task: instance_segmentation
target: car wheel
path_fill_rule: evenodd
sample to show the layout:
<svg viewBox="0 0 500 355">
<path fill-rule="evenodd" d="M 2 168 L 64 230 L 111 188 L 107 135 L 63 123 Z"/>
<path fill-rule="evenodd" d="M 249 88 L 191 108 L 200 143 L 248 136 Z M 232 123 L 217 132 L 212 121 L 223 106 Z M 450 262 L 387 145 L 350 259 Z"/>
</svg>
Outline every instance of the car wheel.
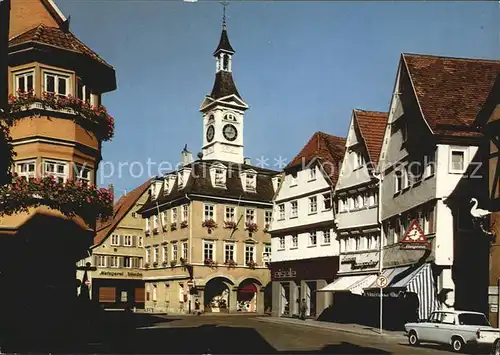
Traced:
<svg viewBox="0 0 500 355">
<path fill-rule="evenodd" d="M 492 349 L 492 354 L 495 355 L 500 355 L 500 339 L 496 339 L 494 343 Z"/>
<path fill-rule="evenodd" d="M 465 345 L 462 339 L 458 337 L 456 337 L 452 339 L 452 347 L 453 351 L 458 353 L 463 351 Z"/>
<path fill-rule="evenodd" d="M 419 345 L 419 340 L 417 335 L 415 331 L 411 331 L 408 336 L 408 341 L 411 346 L 415 346 Z"/>
</svg>

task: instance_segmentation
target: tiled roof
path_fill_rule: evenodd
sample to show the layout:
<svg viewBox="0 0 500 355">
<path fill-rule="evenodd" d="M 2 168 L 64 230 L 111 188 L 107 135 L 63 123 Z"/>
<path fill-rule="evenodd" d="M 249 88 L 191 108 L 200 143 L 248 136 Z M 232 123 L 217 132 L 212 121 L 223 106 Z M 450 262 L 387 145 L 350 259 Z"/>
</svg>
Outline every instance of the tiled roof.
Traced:
<svg viewBox="0 0 500 355">
<path fill-rule="evenodd" d="M 340 169 L 340 165 L 344 157 L 346 138 L 334 136 L 323 132 L 316 132 L 302 149 L 284 169 L 287 170 L 299 166 L 303 164 L 306 165 L 312 160 L 316 158 L 323 162 L 323 167 L 331 179 L 332 184 L 336 183 Z"/>
<path fill-rule="evenodd" d="M 214 50 L 214 55 L 218 52 L 222 50 L 233 53 L 235 53 L 235 52 L 229 41 L 229 40 L 226 27 L 224 24 L 221 34 L 220 40 L 218 45 L 215 51 Z"/>
<path fill-rule="evenodd" d="M 256 202 L 271 202 L 274 195 L 274 189 L 271 178 L 280 172 L 244 164 L 226 163 L 228 162 L 209 160 L 198 160 L 184 167 L 191 169 L 191 174 L 184 188 L 178 190 L 178 182 L 177 178 L 169 194 L 164 194 L 164 186 L 159 190 L 158 197 L 155 201 L 160 205 L 167 202 L 183 198 L 187 195 L 196 194 L 215 197 Z M 225 165 L 228 169 L 226 180 L 226 188 L 214 187 L 211 180 L 210 169 L 213 164 L 220 164 Z M 252 169 L 256 171 L 257 175 L 257 179 L 256 192 L 244 191 L 239 172 Z M 149 199 L 138 213 L 145 211 L 154 206 Z"/>
<path fill-rule="evenodd" d="M 9 46 L 13 46 L 31 42 L 39 43 L 45 45 L 54 46 L 63 49 L 79 53 L 111 68 L 111 66 L 101 58 L 69 31 L 63 31 L 61 28 L 51 27 L 41 24 L 29 30 L 14 37 L 9 40 Z"/>
<path fill-rule="evenodd" d="M 378 162 L 381 150 L 388 118 L 388 112 L 367 111 L 355 109 L 354 112 L 355 118 L 362 137 L 364 140 L 371 162 L 377 164 Z"/>
<path fill-rule="evenodd" d="M 237 89 L 232 76 L 232 72 L 221 71 L 217 72 L 213 88 L 210 97 L 214 99 L 217 99 L 231 95 L 235 94 L 238 98 L 242 99 Z"/>
<path fill-rule="evenodd" d="M 403 54 L 402 57 L 410 76 L 415 93 L 424 117 L 435 134 L 442 135 L 465 136 L 476 136 L 480 133 L 472 131 L 472 126 L 490 93 L 497 77 L 500 73 L 500 61 L 476 59 L 441 57 L 427 55 Z M 454 130 L 453 127 L 471 127 L 471 132 Z"/>
<path fill-rule="evenodd" d="M 98 245 L 104 241 L 116 228 L 121 221 L 140 198 L 147 190 L 151 184 L 151 180 L 148 180 L 143 184 L 138 187 L 129 193 L 123 196 L 115 203 L 114 208 L 114 212 L 113 216 L 106 221 L 98 224 L 96 229 L 97 233 L 94 239 L 94 245 Z"/>
</svg>

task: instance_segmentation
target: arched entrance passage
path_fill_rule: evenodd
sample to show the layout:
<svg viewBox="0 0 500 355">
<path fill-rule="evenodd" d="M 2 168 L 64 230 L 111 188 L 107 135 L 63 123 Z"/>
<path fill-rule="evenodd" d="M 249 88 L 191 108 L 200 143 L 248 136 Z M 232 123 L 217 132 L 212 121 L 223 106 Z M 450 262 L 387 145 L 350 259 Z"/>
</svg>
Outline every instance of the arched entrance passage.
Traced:
<svg viewBox="0 0 500 355">
<path fill-rule="evenodd" d="M 240 283 L 238 287 L 237 298 L 237 312 L 257 312 L 257 301 L 259 290 L 262 285 L 259 281 L 255 279 L 249 278 L 250 279 L 245 279 Z"/>
<path fill-rule="evenodd" d="M 204 300 L 205 312 L 228 312 L 230 299 L 230 288 L 235 285 L 232 281 L 224 277 L 216 277 L 211 279 L 206 283 L 204 291 Z"/>
</svg>

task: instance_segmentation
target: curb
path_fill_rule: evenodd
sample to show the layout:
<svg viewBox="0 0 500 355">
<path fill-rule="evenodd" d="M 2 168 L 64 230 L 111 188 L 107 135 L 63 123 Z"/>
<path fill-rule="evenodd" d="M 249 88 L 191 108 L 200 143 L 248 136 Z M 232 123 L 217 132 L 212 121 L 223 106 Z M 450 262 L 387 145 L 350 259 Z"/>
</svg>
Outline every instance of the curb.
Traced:
<svg viewBox="0 0 500 355">
<path fill-rule="evenodd" d="M 349 333 L 367 337 L 380 336 L 386 339 L 404 340 L 404 334 L 398 335 L 388 334 L 384 333 L 381 335 L 378 333 L 372 333 L 372 334 L 364 332 L 360 332 L 355 330 L 337 327 L 328 327 L 321 324 L 311 323 L 306 321 L 303 323 L 284 321 L 277 320 L 266 318 L 259 317 L 255 319 L 261 322 L 295 325 L 305 327 L 313 327 L 322 329 Z"/>
</svg>

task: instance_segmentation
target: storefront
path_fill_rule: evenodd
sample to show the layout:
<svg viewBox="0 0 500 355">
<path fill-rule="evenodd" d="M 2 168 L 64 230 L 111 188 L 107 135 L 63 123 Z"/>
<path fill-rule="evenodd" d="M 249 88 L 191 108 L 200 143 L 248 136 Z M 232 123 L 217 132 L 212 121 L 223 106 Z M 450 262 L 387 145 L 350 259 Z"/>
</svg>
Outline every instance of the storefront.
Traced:
<svg viewBox="0 0 500 355">
<path fill-rule="evenodd" d="M 272 295 L 272 316 L 295 316 L 299 314 L 300 301 L 304 298 L 308 307 L 306 314 L 308 316 L 317 318 L 331 303 L 332 298 L 330 293 L 322 293 L 316 292 L 334 280 L 339 266 L 339 259 L 336 255 L 335 257 L 328 257 L 278 262 L 271 263 Z"/>
<path fill-rule="evenodd" d="M 128 308 L 144 309 L 145 301 L 145 292 L 144 281 L 140 279 L 123 279 L 101 278 L 93 277 L 90 288 L 91 290 L 92 299 L 97 300 L 104 308 L 123 309 Z M 138 278 L 140 273 L 135 273 Z"/>
</svg>

